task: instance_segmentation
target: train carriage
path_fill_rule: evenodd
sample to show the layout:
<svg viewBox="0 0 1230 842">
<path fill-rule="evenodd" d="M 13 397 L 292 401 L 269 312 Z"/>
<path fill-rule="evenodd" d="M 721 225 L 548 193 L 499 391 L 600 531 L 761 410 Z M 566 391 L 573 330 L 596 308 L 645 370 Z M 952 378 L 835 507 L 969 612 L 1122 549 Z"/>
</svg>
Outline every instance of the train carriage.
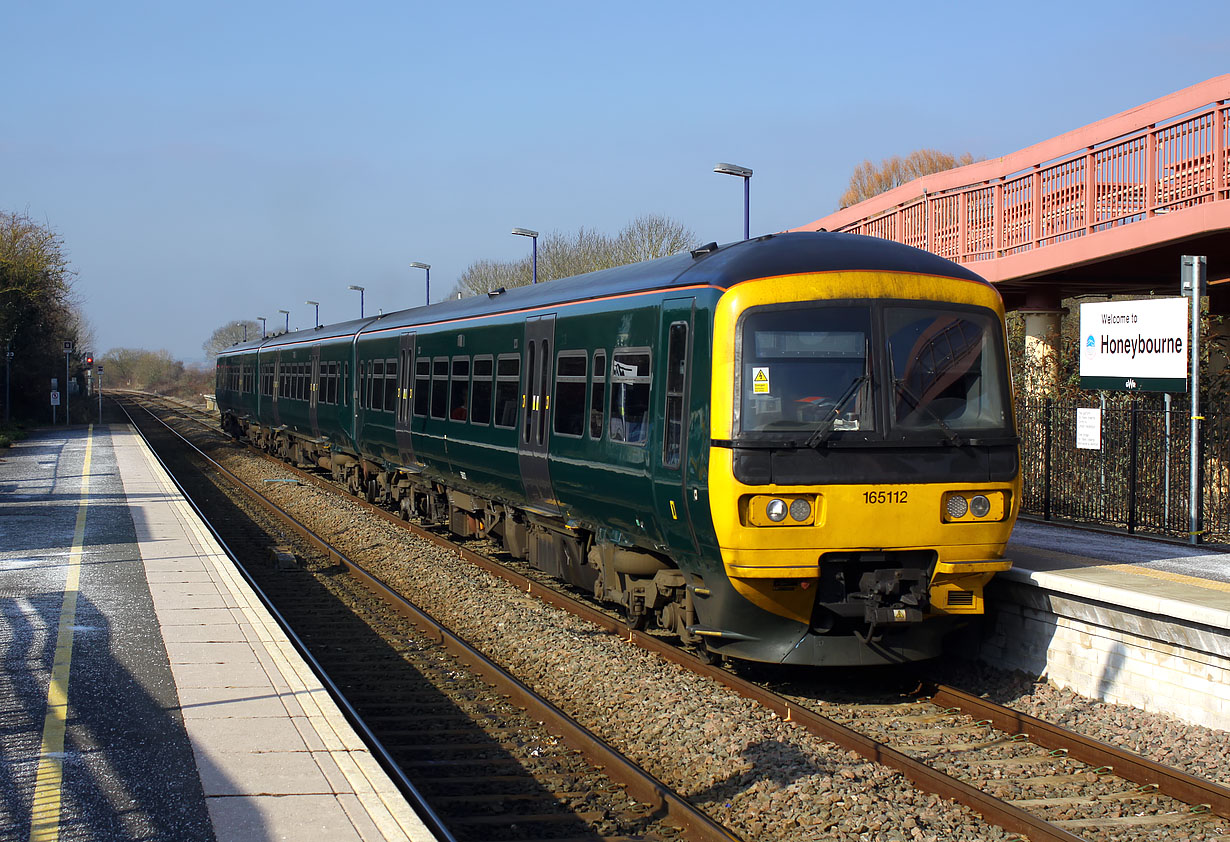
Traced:
<svg viewBox="0 0 1230 842">
<path fill-rule="evenodd" d="M 868 664 L 920 659 L 938 654 L 944 632 L 982 612 L 982 588 L 994 572 L 1010 566 L 1002 555 L 1019 503 L 1018 452 L 1008 384 L 1002 303 L 995 289 L 965 269 L 927 253 L 878 239 L 825 233 L 776 235 L 557 281 L 249 343 L 219 355 L 219 383 L 237 366 L 273 366 L 274 379 L 218 392 L 223 426 L 293 460 L 326 468 L 357 492 L 463 535 L 489 535 L 516 556 L 624 608 L 632 626 L 653 622 L 710 653 L 752 660 L 809 664 Z M 318 405 L 333 363 L 339 368 L 340 395 L 322 424 Z"/>
</svg>

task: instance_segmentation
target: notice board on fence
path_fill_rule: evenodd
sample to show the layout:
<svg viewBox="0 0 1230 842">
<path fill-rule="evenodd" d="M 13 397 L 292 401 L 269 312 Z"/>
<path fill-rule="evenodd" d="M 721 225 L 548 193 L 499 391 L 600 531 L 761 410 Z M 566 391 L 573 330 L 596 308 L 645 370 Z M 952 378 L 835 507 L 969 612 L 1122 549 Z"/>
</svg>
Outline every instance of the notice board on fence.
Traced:
<svg viewBox="0 0 1230 842">
<path fill-rule="evenodd" d="M 1080 304 L 1080 384 L 1082 388 L 1126 391 L 1187 392 L 1189 317 L 1190 303 L 1185 297 L 1085 303 Z"/>
</svg>

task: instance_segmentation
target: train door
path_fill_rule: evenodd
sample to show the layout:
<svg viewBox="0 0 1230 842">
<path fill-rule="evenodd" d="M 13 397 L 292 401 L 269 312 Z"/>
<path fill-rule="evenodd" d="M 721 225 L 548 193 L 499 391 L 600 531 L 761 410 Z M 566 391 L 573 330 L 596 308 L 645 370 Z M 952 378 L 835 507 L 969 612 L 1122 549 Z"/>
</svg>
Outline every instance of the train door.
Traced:
<svg viewBox="0 0 1230 842">
<path fill-rule="evenodd" d="M 281 363 L 281 352 L 279 351 L 274 354 L 273 367 L 273 384 L 271 405 L 273 422 L 275 426 L 281 426 L 279 407 L 279 393 L 284 387 L 281 381 L 282 368 Z"/>
<path fill-rule="evenodd" d="M 694 321 L 694 297 L 664 300 L 661 310 L 659 349 L 660 368 L 655 385 L 660 384 L 654 399 L 654 411 L 661 420 L 659 437 L 651 442 L 655 481 L 655 500 L 664 538 L 670 547 L 697 552 L 697 544 L 690 517 L 689 458 L 689 411 L 691 394 Z"/>
<path fill-rule="evenodd" d="M 396 441 L 400 456 L 400 464 L 407 466 L 414 465 L 414 452 L 411 431 L 411 423 L 413 416 L 413 396 L 415 381 L 415 366 L 416 332 L 408 332 L 400 335 L 399 356 L 397 372 L 396 431 Z"/>
<path fill-rule="evenodd" d="M 551 482 L 548 459 L 550 437 L 549 420 L 552 385 L 553 338 L 555 314 L 526 318 L 522 400 L 523 408 L 519 434 L 519 462 L 526 499 L 533 506 L 554 512 L 558 508 Z"/>
<path fill-rule="evenodd" d="M 321 351 L 320 344 L 312 346 L 311 353 L 309 391 L 309 421 L 313 437 L 319 438 L 318 408 L 320 388 L 320 359 Z"/>
</svg>

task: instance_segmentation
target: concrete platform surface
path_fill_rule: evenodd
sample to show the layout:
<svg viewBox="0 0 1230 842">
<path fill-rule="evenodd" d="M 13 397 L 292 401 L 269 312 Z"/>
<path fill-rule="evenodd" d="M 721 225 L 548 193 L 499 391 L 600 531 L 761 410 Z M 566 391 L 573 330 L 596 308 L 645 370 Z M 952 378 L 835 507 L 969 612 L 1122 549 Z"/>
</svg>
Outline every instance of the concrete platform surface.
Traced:
<svg viewBox="0 0 1230 842">
<path fill-rule="evenodd" d="M 1230 554 L 1212 549 L 1021 520 L 1006 550 L 1014 568 L 995 577 L 987 591 L 991 632 L 981 643 L 981 658 L 996 665 L 1041 675 L 1084 696 L 1168 714 L 1190 723 L 1230 731 Z"/>
<path fill-rule="evenodd" d="M 1069 592 L 1154 614 L 1184 618 L 1230 631 L 1230 553 L 1122 535 L 1104 533 L 1030 521 L 1019 521 L 1006 551 L 1014 566 L 1008 577 L 1050 584 L 1066 580 Z"/>
<path fill-rule="evenodd" d="M 170 840 L 428 840 L 431 836 L 139 438 L 127 425 L 43 431 L 0 454 L 0 645 L 4 660 L 0 693 L 0 838 L 43 840 L 165 839 Z"/>
</svg>

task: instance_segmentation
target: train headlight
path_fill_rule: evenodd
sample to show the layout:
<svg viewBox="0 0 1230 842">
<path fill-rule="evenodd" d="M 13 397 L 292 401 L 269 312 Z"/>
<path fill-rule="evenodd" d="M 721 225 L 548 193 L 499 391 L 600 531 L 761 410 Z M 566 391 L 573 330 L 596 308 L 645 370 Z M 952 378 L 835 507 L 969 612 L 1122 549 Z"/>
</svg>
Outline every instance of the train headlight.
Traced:
<svg viewBox="0 0 1230 842">
<path fill-rule="evenodd" d="M 941 518 L 943 522 L 954 523 L 997 522 L 1005 520 L 1010 513 L 1010 494 L 1005 491 L 972 491 L 946 492 L 941 502 Z"/>
<path fill-rule="evenodd" d="M 746 526 L 781 528 L 818 526 L 822 515 L 822 497 L 813 494 L 803 495 L 784 493 L 779 496 L 775 495 L 749 495 L 742 498 L 739 505 L 741 523 Z"/>
<path fill-rule="evenodd" d="M 968 504 L 966 498 L 957 494 L 949 496 L 946 507 L 948 518 L 952 520 L 960 519 L 965 516 L 968 510 Z"/>
</svg>

